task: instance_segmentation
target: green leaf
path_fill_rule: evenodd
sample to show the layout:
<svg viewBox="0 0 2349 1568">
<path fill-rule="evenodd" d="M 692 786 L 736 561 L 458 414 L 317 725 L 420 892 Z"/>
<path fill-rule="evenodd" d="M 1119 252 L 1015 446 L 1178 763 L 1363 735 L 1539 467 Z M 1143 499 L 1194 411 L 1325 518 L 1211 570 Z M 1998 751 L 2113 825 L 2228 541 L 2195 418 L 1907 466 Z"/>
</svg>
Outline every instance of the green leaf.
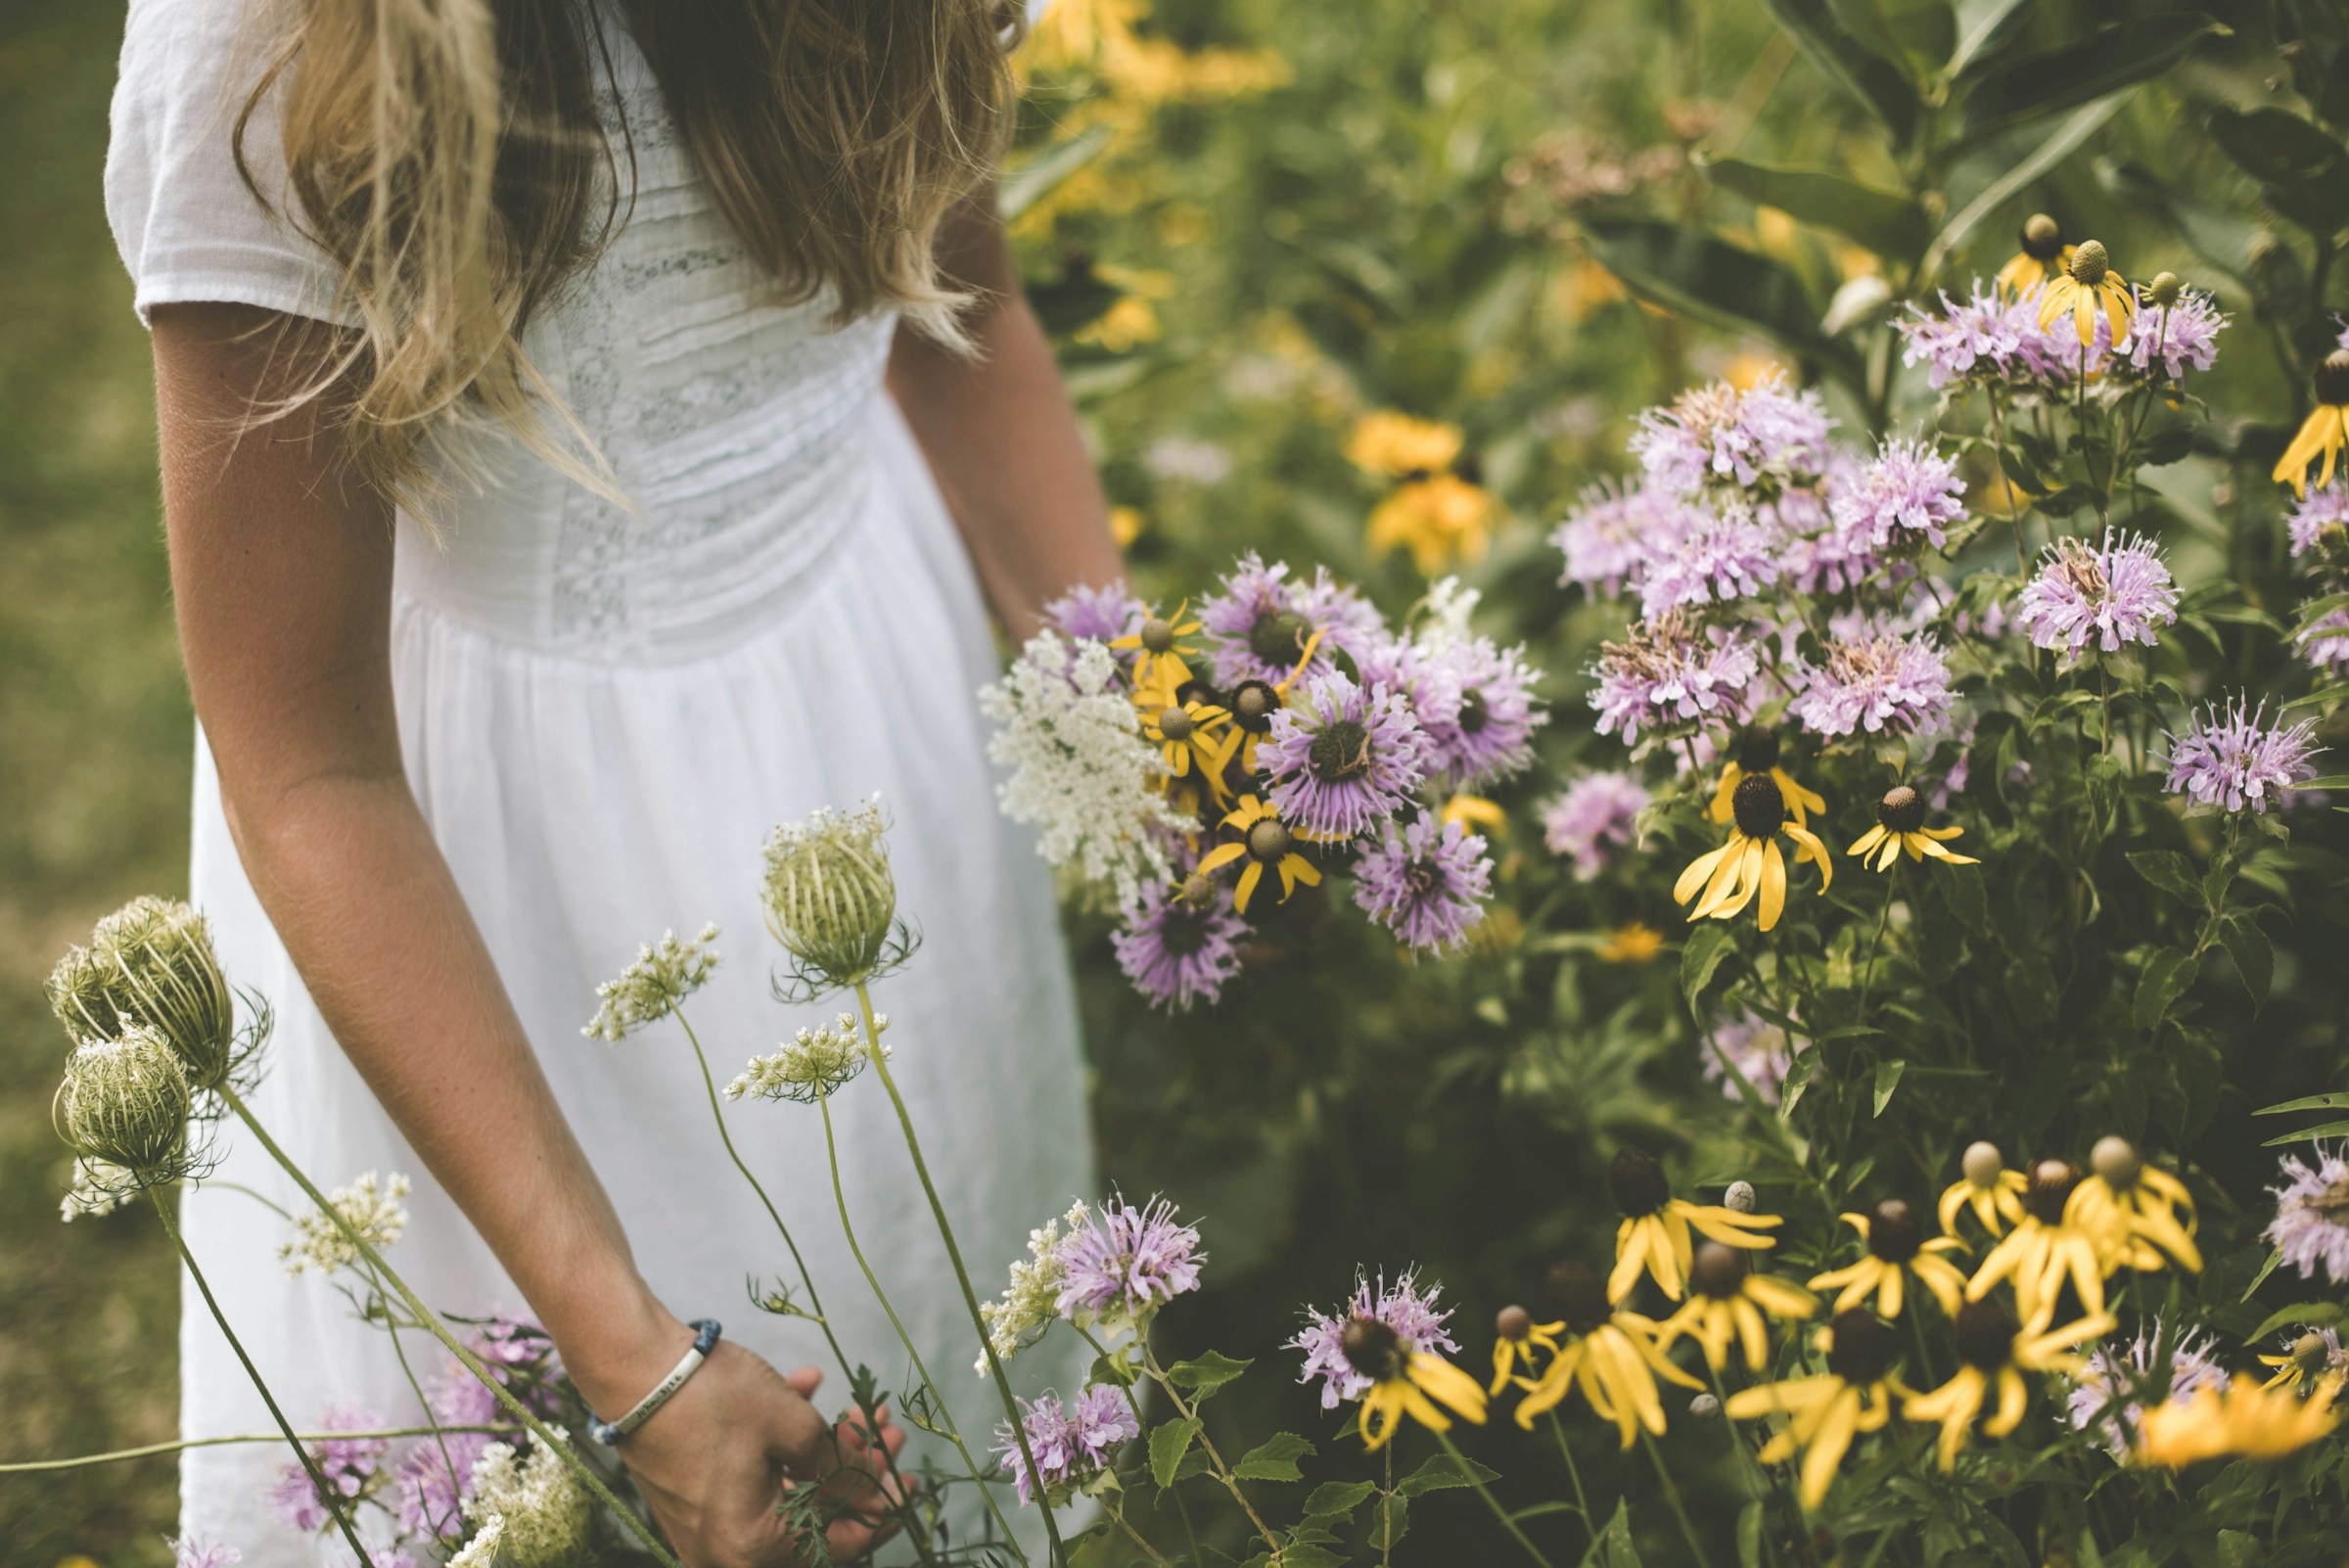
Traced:
<svg viewBox="0 0 2349 1568">
<path fill-rule="evenodd" d="M 2232 31 L 2212 18 L 2193 12 L 2152 14 L 2112 25 L 2054 48 L 1998 62 L 1975 76 L 1961 113 L 1961 127 L 1967 138 L 1978 138 L 2034 117 L 2076 106 L 2158 75 L 2185 58 L 2203 38 Z"/>
<path fill-rule="evenodd" d="M 1350 1515 L 1376 1488 L 1368 1481 L 1323 1483 L 1308 1496 L 1302 1511 L 1307 1518 Z"/>
<path fill-rule="evenodd" d="M 2310 1096 L 2257 1109 L 2250 1114 L 2259 1116 L 2283 1114 L 2314 1110 L 2349 1109 L 2349 1091 L 2336 1091 Z"/>
<path fill-rule="evenodd" d="M 1903 1060 L 1888 1060 L 1878 1062 L 1874 1073 L 1873 1115 L 1880 1118 L 1894 1095 L 1907 1065 Z"/>
<path fill-rule="evenodd" d="M 1192 1442 L 1201 1430 L 1201 1423 L 1195 1416 L 1164 1423 L 1152 1432 L 1149 1441 L 1149 1458 L 1153 1478 L 1162 1490 L 1174 1484 L 1177 1469 Z"/>
<path fill-rule="evenodd" d="M 1406 1499 L 1402 1496 L 1382 1495 L 1372 1509 L 1368 1545 L 1383 1555 L 1391 1553 L 1406 1533 L 1408 1526 L 1408 1511 Z"/>
<path fill-rule="evenodd" d="M 1701 996 L 1723 961 L 1733 949 L 1733 940 L 1727 924 L 1707 921 L 1691 933 L 1682 950 L 1681 984 L 1691 1014 L 1701 1021 L 1704 1015 L 1700 1003 Z"/>
<path fill-rule="evenodd" d="M 2275 959 L 2273 944 L 2248 912 L 2236 912 L 2221 926 L 2220 937 L 2257 1009 L 2263 1008 L 2272 987 Z"/>
<path fill-rule="evenodd" d="M 2294 785 L 2295 789 L 2327 791 L 2349 789 L 2349 773 L 2336 773 L 2317 777 Z"/>
<path fill-rule="evenodd" d="M 1944 76 L 1955 79 L 1965 72 L 1969 66 L 1993 54 L 2014 35 L 2027 12 L 2023 0 L 1958 0 L 1956 7 L 1958 41 L 1943 69 Z"/>
<path fill-rule="evenodd" d="M 1803 221 L 1846 235 L 1878 254 L 1911 261 L 1920 255 L 1932 237 L 1931 223 L 1921 206 L 1905 194 L 1865 185 L 1824 168 L 1771 165 L 1734 158 L 1721 158 L 1704 164 L 1705 173 L 1717 184 L 1762 206 L 1776 208 Z"/>
<path fill-rule="evenodd" d="M 1113 139 L 1109 127 L 1097 126 L 1042 149 L 1003 177 L 998 195 L 998 210 L 1002 223 L 1009 224 L 1102 153 Z"/>
<path fill-rule="evenodd" d="M 2135 995 L 2133 1017 L 2139 1028 L 2150 1032 L 2156 1031 L 2172 1006 L 2193 984 L 2199 973 L 2199 962 L 2180 948 L 2165 946 L 2157 950 L 2147 962 Z"/>
<path fill-rule="evenodd" d="M 2190 862 L 2178 852 L 2157 850 L 2128 853 L 2126 859 L 2145 881 L 2192 907 L 2205 907 L 2203 891 Z"/>
<path fill-rule="evenodd" d="M 1629 1516 L 1629 1501 L 1627 1497 L 1619 1499 L 1617 1509 L 1605 1527 L 1594 1536 L 1582 1561 L 1581 1568 L 1642 1568 L 1633 1537 Z"/>
<path fill-rule="evenodd" d="M 2349 1134 L 2349 1121 L 2335 1121 L 2274 1137 L 2263 1141 L 2263 1147 L 2275 1147 L 2323 1138 Z"/>
<path fill-rule="evenodd" d="M 2036 149 L 1995 180 L 1948 221 L 1930 247 L 1923 271 L 1928 274 L 1938 271 L 1940 264 L 1985 217 L 2002 208 L 2009 199 L 2065 160 L 2119 111 L 2129 93 L 2115 93 L 2085 106 L 2061 124 Z M 2036 492 L 2050 487 L 2045 484 L 2025 485 Z"/>
<path fill-rule="evenodd" d="M 1858 387 L 1865 377 L 1857 351 L 1848 344 L 1826 336 L 1818 326 L 1819 308 L 1798 277 L 1779 262 L 1703 232 L 1657 219 L 1607 216 L 1585 218 L 1581 228 L 1595 256 L 1635 294 L 1652 302 L 1729 331 L 1758 334 Z"/>
<path fill-rule="evenodd" d="M 2206 124 L 2213 141 L 2260 184 L 2270 205 L 2304 227 L 2325 235 L 2349 222 L 2349 151 L 2340 140 L 2298 115 L 2278 108 L 2261 108 L 2246 114 L 2225 105 L 2213 111 Z"/>
<path fill-rule="evenodd" d="M 1282 1550 L 1280 1560 L 1283 1568 L 1347 1568 L 1348 1559 L 1322 1545 L 1313 1544 L 1292 1544 Z"/>
<path fill-rule="evenodd" d="M 1904 147 L 1914 137 L 1919 116 L 1919 100 L 1914 86 L 1905 71 L 1864 47 L 1844 25 L 1827 0 L 1765 0 L 1765 5 L 1814 64 L 1885 122 L 1896 145 Z"/>
<path fill-rule="evenodd" d="M 1499 1473 L 1464 1456 L 1456 1460 L 1449 1453 L 1439 1453 L 1432 1456 L 1416 1470 L 1397 1483 L 1397 1491 L 1405 1497 L 1416 1497 L 1429 1492 L 1470 1487 L 1479 1483 L 1489 1484 L 1499 1478 Z"/>
<path fill-rule="evenodd" d="M 2279 1249 L 2272 1251 L 2265 1264 L 2243 1292 L 2239 1300 L 2247 1303 L 2251 1298 L 2277 1269 L 2282 1262 L 2282 1252 Z"/>
<path fill-rule="evenodd" d="M 1194 1359 L 1177 1362 L 1167 1372 L 1170 1381 L 1204 1398 L 1240 1376 L 1252 1362 L 1247 1360 L 1237 1360 L 1211 1350 Z"/>
<path fill-rule="evenodd" d="M 1286 1432 L 1279 1432 L 1243 1455 L 1234 1467 L 1234 1474 L 1238 1479 L 1282 1482 L 1302 1481 L 1302 1475 L 1297 1459 L 1316 1453 L 1314 1445 L 1300 1436 Z"/>
<path fill-rule="evenodd" d="M 2244 1339 L 2246 1344 L 2255 1345 L 2272 1334 L 2290 1327 L 2326 1328 L 2349 1322 L 2349 1309 L 2331 1302 L 2309 1302 L 2285 1307 L 2275 1312 Z"/>
</svg>

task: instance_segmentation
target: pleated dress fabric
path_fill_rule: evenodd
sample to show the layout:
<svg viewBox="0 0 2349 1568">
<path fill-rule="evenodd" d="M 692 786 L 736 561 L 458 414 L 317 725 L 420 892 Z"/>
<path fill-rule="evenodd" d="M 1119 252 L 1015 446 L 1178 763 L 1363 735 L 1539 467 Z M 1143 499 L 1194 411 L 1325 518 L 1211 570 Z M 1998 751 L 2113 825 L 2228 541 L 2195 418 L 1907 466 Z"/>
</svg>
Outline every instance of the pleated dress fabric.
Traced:
<svg viewBox="0 0 2349 1568">
<path fill-rule="evenodd" d="M 790 1277 L 789 1261 L 758 1201 L 725 1158 L 687 1040 L 671 1022 L 617 1044 L 581 1038 L 598 986 L 664 933 L 718 924 L 721 965 L 688 1009 L 720 1082 L 840 1003 L 780 1004 L 759 897 L 761 841 L 774 824 L 878 794 L 890 815 L 901 908 L 924 939 L 911 964 L 876 987 L 898 1078 L 983 1293 L 1036 1225 L 1093 1183 L 1072 992 L 1047 877 L 1028 836 L 999 819 L 973 693 L 997 668 L 975 575 L 919 452 L 881 384 L 893 322 L 828 323 L 825 302 L 778 306 L 691 170 L 644 60 L 613 24 L 614 86 L 633 142 L 634 191 L 620 234 L 576 289 L 532 328 L 527 346 L 612 465 L 635 510 L 602 499 L 515 448 L 478 447 L 486 482 L 460 492 L 436 540 L 400 519 L 391 653 L 407 775 L 563 1107 L 625 1223 L 643 1272 L 676 1314 L 721 1318 L 727 1334 L 783 1366 L 828 1360 L 811 1325 L 751 1309 L 745 1276 Z M 333 319 L 334 266 L 254 200 L 233 165 L 228 128 L 258 65 L 244 0 L 132 0 L 115 105 L 106 199 L 142 315 L 167 301 L 226 300 Z M 463 1317 L 525 1312 L 526 1302 L 372 1097 L 315 1009 L 238 862 L 208 752 L 199 738 L 190 880 L 234 982 L 269 999 L 277 1019 L 255 1110 L 299 1164 L 327 1188 L 371 1172 L 411 1176 L 408 1227 L 390 1257 L 428 1303 Z M 251 1139 L 230 1129 L 216 1181 L 186 1194 L 185 1230 L 229 1315 L 292 1420 L 307 1427 L 342 1408 L 404 1425 L 422 1414 L 391 1343 L 329 1282 L 280 1264 L 289 1223 L 235 1183 L 298 1212 L 299 1193 Z M 985 1454 L 998 1410 L 972 1364 L 978 1347 L 882 1086 L 867 1074 L 832 1103 L 857 1233 L 974 1447 Z M 784 1211 L 844 1343 L 890 1387 L 905 1387 L 909 1367 L 842 1239 L 816 1110 L 747 1100 L 725 1108 L 737 1143 Z M 183 1530 L 241 1549 L 250 1568 L 346 1561 L 347 1548 L 274 1523 L 265 1496 L 289 1455 L 264 1444 L 190 1450 L 182 1461 Z M 193 1438 L 269 1430 L 267 1412 L 191 1288 L 180 1331 L 183 1434 Z M 1082 1362 L 1063 1352 L 1018 1362 L 1024 1388 L 1075 1391 Z M 248 158 L 264 192 L 283 183 L 268 103 L 248 133 Z M 404 1346 L 428 1384 L 445 1358 L 413 1332 Z M 917 1434 L 916 1447 L 951 1469 L 951 1452 Z M 818 1403 L 846 1401 L 837 1368 Z"/>
</svg>

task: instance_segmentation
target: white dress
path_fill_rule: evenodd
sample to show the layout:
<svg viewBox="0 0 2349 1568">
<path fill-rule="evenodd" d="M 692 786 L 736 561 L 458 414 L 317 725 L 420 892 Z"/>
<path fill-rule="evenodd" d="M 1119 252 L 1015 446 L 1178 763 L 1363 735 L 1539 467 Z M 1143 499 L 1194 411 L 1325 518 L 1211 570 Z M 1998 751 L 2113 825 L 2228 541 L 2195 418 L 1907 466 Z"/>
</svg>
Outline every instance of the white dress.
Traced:
<svg viewBox="0 0 2349 1568">
<path fill-rule="evenodd" d="M 689 1010 L 721 1081 L 837 1004 L 778 1005 L 757 894 L 762 838 L 773 824 L 879 793 L 891 815 L 901 906 L 926 939 L 909 968 L 878 986 L 898 1074 L 983 1294 L 1039 1222 L 1092 1184 L 1072 991 L 1047 877 L 1030 840 L 996 813 L 974 693 L 996 667 L 974 573 L 918 450 L 880 383 L 894 324 L 883 317 L 829 330 L 821 304 L 777 308 L 689 167 L 642 56 L 615 29 L 617 74 L 633 132 L 638 184 L 631 217 L 571 300 L 533 326 L 527 345 L 642 507 L 632 515 L 521 456 L 445 519 L 445 548 L 400 520 L 391 654 L 407 774 L 567 1115 L 623 1219 L 645 1276 L 679 1316 L 721 1318 L 728 1335 L 783 1366 L 828 1360 L 810 1326 L 752 1310 L 745 1275 L 790 1276 L 771 1225 L 721 1151 L 688 1045 L 672 1024 L 615 1045 L 581 1038 L 596 989 L 650 940 L 718 922 L 724 962 Z M 236 0 L 133 0 L 114 106 L 106 202 L 142 313 L 163 301 L 216 300 L 331 316 L 332 263 L 265 215 L 233 169 L 227 128 L 251 77 Z M 373 1171 L 412 1175 L 411 1223 L 390 1256 L 428 1303 L 467 1317 L 525 1309 L 520 1295 L 365 1087 L 316 1012 L 238 863 L 207 750 L 198 744 L 191 881 L 232 977 L 278 1010 L 257 1114 L 322 1187 Z M 386 1339 L 315 1274 L 291 1278 L 276 1256 L 288 1226 L 253 1197 L 210 1186 L 187 1195 L 185 1229 L 236 1327 L 298 1426 L 345 1404 L 404 1425 L 419 1411 Z M 971 1369 L 977 1345 L 881 1087 L 868 1074 L 834 1102 L 860 1235 L 975 1450 L 992 1446 L 993 1395 Z M 891 1387 L 906 1387 L 906 1362 L 840 1237 L 815 1111 L 748 1100 L 726 1109 L 734 1136 L 790 1220 L 844 1343 Z M 345 1561 L 348 1550 L 278 1528 L 260 1496 L 285 1452 L 248 1445 L 190 1451 L 182 1466 L 184 1531 L 240 1547 L 252 1568 Z M 182 1426 L 187 1437 L 270 1430 L 265 1410 L 192 1290 L 183 1290 Z M 298 1209 L 299 1193 L 250 1139 L 230 1134 L 220 1176 Z M 283 178 L 273 118 L 258 116 L 247 144 L 264 191 Z M 1019 1381 L 1073 1393 L 1081 1362 L 1038 1356 Z M 443 1364 L 437 1346 L 409 1338 L 427 1375 Z M 834 1409 L 848 1398 L 836 1368 L 819 1402 Z"/>
</svg>

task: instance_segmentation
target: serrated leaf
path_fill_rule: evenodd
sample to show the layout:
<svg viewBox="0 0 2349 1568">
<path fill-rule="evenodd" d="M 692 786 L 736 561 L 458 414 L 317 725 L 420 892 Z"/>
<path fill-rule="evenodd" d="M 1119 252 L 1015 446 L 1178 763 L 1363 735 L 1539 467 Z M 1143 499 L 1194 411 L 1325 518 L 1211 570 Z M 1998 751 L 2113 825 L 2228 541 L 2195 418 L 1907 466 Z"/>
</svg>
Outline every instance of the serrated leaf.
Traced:
<svg viewBox="0 0 2349 1568">
<path fill-rule="evenodd" d="M 2194 873 L 2191 863 L 2182 854 L 2172 851 L 2155 850 L 2127 853 L 2126 859 L 2143 880 L 2193 907 L 2203 907 L 2205 903 L 2201 883 Z"/>
<path fill-rule="evenodd" d="M 2199 962 L 2178 947 L 2162 947 L 2148 960 L 2137 990 L 2133 1005 L 2133 1018 L 2140 1029 L 2149 1032 L 2157 1030 L 2173 1004 L 2192 986 L 2199 973 Z"/>
<path fill-rule="evenodd" d="M 1974 78 L 1960 117 L 1965 136 L 1975 139 L 2040 115 L 2080 105 L 2162 73 L 2189 54 L 2205 37 L 2231 31 L 2212 18 L 2194 13 L 2164 13 L 2136 18 L 2050 49 L 1994 63 Z"/>
<path fill-rule="evenodd" d="M 1306 1517 L 1325 1517 L 1349 1515 L 1376 1489 L 1372 1483 L 1365 1481 L 1351 1482 L 1328 1482 L 1316 1487 L 1307 1498 L 1303 1510 Z"/>
<path fill-rule="evenodd" d="M 1168 1370 L 1168 1378 L 1177 1386 L 1194 1392 L 1203 1399 L 1238 1377 L 1253 1363 L 1248 1360 L 1237 1360 L 1211 1350 L 1194 1359 L 1177 1362 Z"/>
<path fill-rule="evenodd" d="M 1865 185 L 1825 168 L 1767 164 L 1736 158 L 1719 158 L 1704 164 L 1704 171 L 1715 183 L 1761 206 L 1777 208 L 1804 222 L 1844 235 L 1878 254 L 1910 261 L 1920 255 L 1932 237 L 1931 224 L 1922 207 L 1907 194 Z"/>
<path fill-rule="evenodd" d="M 1281 1552 L 1280 1561 L 1283 1568 L 1346 1568 L 1348 1559 L 1325 1546 L 1315 1544 L 1292 1544 Z"/>
<path fill-rule="evenodd" d="M 1874 1074 L 1873 1100 L 1873 1116 L 1880 1117 L 1894 1096 L 1907 1065 L 1903 1060 L 1888 1060 L 1878 1062 Z"/>
<path fill-rule="evenodd" d="M 1456 1460 L 1449 1453 L 1439 1453 L 1432 1456 L 1416 1470 L 1397 1483 L 1397 1491 L 1406 1497 L 1415 1497 L 1429 1492 L 1469 1487 L 1482 1483 L 1487 1485 L 1499 1478 L 1499 1473 L 1464 1456 Z"/>
<path fill-rule="evenodd" d="M 1371 1510 L 1368 1545 L 1383 1554 L 1391 1553 L 1407 1532 L 1408 1523 L 1407 1499 L 1402 1496 L 1382 1495 Z"/>
<path fill-rule="evenodd" d="M 1177 1469 L 1201 1428 L 1198 1418 L 1189 1417 L 1164 1423 L 1152 1432 L 1149 1441 L 1149 1458 L 1153 1478 L 1162 1490 L 1174 1484 Z"/>
<path fill-rule="evenodd" d="M 1234 1467 L 1235 1477 L 1244 1480 L 1293 1482 L 1302 1480 L 1302 1473 L 1296 1461 L 1318 1452 L 1313 1443 L 1292 1433 L 1279 1432 L 1243 1455 Z"/>
<path fill-rule="evenodd" d="M 2275 959 L 2273 944 L 2249 913 L 2236 912 L 2222 925 L 2220 932 L 2222 942 L 2233 960 L 2238 975 L 2254 1002 L 2255 1012 L 2263 1007 L 2272 988 Z"/>
</svg>

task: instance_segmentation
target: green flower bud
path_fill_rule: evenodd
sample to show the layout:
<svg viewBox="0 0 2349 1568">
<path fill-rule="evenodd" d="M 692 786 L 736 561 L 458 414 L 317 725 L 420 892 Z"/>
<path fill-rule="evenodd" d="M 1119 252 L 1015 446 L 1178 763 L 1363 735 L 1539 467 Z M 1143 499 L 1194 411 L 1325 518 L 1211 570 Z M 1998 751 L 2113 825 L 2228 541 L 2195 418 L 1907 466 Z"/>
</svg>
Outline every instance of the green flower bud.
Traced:
<svg viewBox="0 0 2349 1568">
<path fill-rule="evenodd" d="M 58 1131 L 85 1161 L 104 1162 L 133 1174 L 142 1185 L 172 1180 L 184 1174 L 188 1121 L 193 1099 L 188 1078 L 177 1054 L 158 1030 L 134 1023 L 118 1038 L 91 1041 L 75 1049 L 53 1108 Z"/>
<path fill-rule="evenodd" d="M 52 972 L 46 989 L 52 1009 L 76 1040 L 115 1039 L 134 1025 L 155 1029 L 178 1056 L 194 1090 L 214 1088 L 225 1079 L 237 1056 L 233 994 L 218 962 L 205 917 L 183 902 L 142 896 L 97 923 L 89 946 L 70 949 Z"/>
<path fill-rule="evenodd" d="M 822 808 L 801 823 L 776 828 L 766 845 L 763 899 L 769 931 L 800 965 L 805 979 L 842 988 L 867 980 L 903 951 L 906 940 L 896 914 L 896 890 L 886 841 L 887 823 L 876 801 L 845 812 Z"/>
<path fill-rule="evenodd" d="M 2184 288 L 2182 280 L 2174 273 L 2165 270 L 2155 275 L 2147 287 L 2147 295 L 2154 304 L 2165 308 L 2175 305 L 2183 296 Z"/>
</svg>

